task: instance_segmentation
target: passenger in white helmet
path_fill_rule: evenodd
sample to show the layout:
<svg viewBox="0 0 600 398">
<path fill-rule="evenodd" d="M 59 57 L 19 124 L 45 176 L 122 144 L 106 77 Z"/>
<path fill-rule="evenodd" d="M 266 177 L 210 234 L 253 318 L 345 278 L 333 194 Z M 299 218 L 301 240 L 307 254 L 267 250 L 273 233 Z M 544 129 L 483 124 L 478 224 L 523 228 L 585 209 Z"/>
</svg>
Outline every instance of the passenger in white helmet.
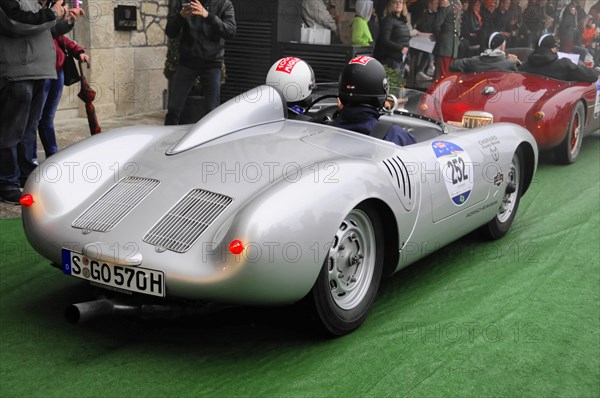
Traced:
<svg viewBox="0 0 600 398">
<path fill-rule="evenodd" d="M 310 101 L 310 97 L 315 86 L 315 76 L 313 71 L 309 64 L 297 57 L 286 57 L 279 60 L 272 65 L 267 75 L 266 84 L 279 90 L 282 94 L 288 106 L 288 116 L 295 118 L 303 114 Z"/>
</svg>

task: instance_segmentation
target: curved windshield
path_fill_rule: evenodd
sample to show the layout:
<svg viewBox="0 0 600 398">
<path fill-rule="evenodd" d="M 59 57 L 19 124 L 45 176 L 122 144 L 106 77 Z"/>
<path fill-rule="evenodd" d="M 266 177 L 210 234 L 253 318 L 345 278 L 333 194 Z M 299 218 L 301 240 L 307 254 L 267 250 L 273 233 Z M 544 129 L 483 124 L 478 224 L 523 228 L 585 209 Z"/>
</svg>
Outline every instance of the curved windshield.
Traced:
<svg viewBox="0 0 600 398">
<path fill-rule="evenodd" d="M 443 125 L 443 118 L 439 101 L 431 95 L 421 91 L 405 88 L 397 87 L 389 88 L 389 94 L 397 99 L 397 105 L 393 111 L 393 114 L 398 114 L 412 116 L 428 120 L 440 125 Z M 392 104 L 390 100 L 386 105 Z"/>
</svg>

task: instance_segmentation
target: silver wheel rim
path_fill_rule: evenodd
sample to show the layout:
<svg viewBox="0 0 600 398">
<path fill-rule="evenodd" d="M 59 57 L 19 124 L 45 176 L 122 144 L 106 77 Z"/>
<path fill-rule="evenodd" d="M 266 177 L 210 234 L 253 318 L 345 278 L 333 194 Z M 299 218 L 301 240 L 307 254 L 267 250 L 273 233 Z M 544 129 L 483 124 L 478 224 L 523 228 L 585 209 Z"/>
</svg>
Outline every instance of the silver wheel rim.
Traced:
<svg viewBox="0 0 600 398">
<path fill-rule="evenodd" d="M 506 222 L 511 216 L 513 212 L 519 192 L 520 170 L 520 165 L 518 156 L 514 153 L 510 168 L 507 181 L 509 183 L 507 184 L 514 183 L 516 187 L 515 191 L 509 194 L 507 193 L 505 194 L 501 205 L 500 210 L 497 216 L 498 220 L 502 223 Z"/>
<path fill-rule="evenodd" d="M 345 310 L 351 310 L 360 304 L 368 292 L 375 269 L 375 236 L 374 229 L 366 213 L 355 208 L 348 215 L 341 224 L 335 236 L 327 258 L 328 281 L 331 295 L 337 306 Z"/>
</svg>

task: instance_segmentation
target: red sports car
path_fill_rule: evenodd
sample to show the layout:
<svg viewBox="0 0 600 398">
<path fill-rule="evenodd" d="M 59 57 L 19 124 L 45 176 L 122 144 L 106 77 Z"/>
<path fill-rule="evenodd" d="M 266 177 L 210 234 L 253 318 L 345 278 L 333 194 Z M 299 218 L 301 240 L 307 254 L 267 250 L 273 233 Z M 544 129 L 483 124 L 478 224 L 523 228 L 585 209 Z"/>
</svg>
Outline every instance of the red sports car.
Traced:
<svg viewBox="0 0 600 398">
<path fill-rule="evenodd" d="M 437 82 L 428 90 L 441 102 L 444 121 L 472 128 L 494 122 L 511 122 L 525 127 L 533 134 L 541 150 L 553 148 L 558 162 L 565 164 L 573 163 L 578 155 L 583 137 L 600 128 L 600 83 L 566 82 L 528 73 L 516 72 L 485 72 L 450 75 Z"/>
</svg>

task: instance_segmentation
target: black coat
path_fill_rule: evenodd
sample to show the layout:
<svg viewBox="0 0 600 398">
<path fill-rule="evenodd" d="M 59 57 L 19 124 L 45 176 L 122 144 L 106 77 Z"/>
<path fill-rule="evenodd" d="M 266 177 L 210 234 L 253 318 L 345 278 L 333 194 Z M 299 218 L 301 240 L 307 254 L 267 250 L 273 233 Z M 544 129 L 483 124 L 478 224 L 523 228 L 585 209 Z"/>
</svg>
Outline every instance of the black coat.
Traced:
<svg viewBox="0 0 600 398">
<path fill-rule="evenodd" d="M 496 8 L 492 15 L 494 31 L 505 32 L 512 32 L 511 19 L 511 14 L 507 11 L 503 12 L 498 8 Z M 487 38 L 489 39 L 489 34 Z"/>
<path fill-rule="evenodd" d="M 479 20 L 475 14 L 471 9 L 462 15 L 461 32 L 462 37 L 468 40 L 470 44 L 474 46 L 480 44 L 480 40 L 479 35 L 482 25 Z"/>
<path fill-rule="evenodd" d="M 416 27 L 419 32 L 428 33 L 433 33 L 433 30 L 436 13 L 429 10 L 430 9 L 425 9 L 422 14 Z"/>
<path fill-rule="evenodd" d="M 575 41 L 579 34 L 579 27 L 577 19 L 577 14 L 572 14 L 567 11 L 565 11 L 559 25 L 558 30 L 558 35 L 561 41 Z"/>
<path fill-rule="evenodd" d="M 533 41 L 534 39 L 540 37 L 545 27 L 545 23 L 546 15 L 544 10 L 538 4 L 532 4 L 527 7 L 523 13 L 523 25 L 521 31 L 522 35 L 529 35 Z"/>
<path fill-rule="evenodd" d="M 474 72 L 497 71 L 516 71 L 518 70 L 515 62 L 506 58 L 502 53 L 497 56 L 489 55 L 483 55 L 467 58 L 453 60 L 449 67 L 451 71 L 458 72 L 467 72 L 465 73 Z"/>
<path fill-rule="evenodd" d="M 494 18 L 493 13 L 489 11 L 489 10 L 482 6 L 480 10 L 480 14 L 482 19 L 482 24 L 481 28 L 479 32 L 480 45 L 481 51 L 485 50 L 488 46 L 488 40 L 490 35 L 495 31 L 494 24 Z"/>
<path fill-rule="evenodd" d="M 390 65 L 390 59 L 401 64 L 403 56 L 402 49 L 409 46 L 410 31 L 406 22 L 402 16 L 398 17 L 393 14 L 390 14 L 381 21 L 379 34 L 376 40 L 374 51 L 374 57 L 384 64 Z"/>
<path fill-rule="evenodd" d="M 236 30 L 234 9 L 230 0 L 202 0 L 201 2 L 209 13 L 207 18 L 195 15 L 185 18 L 180 15 L 182 0 L 175 0 L 169 12 L 165 33 L 169 38 L 174 39 L 182 32 L 180 47 L 180 64 L 195 69 L 201 66 L 217 66 L 221 64 L 224 58 L 224 49 L 225 39 L 230 39 L 234 37 Z"/>
<path fill-rule="evenodd" d="M 460 22 L 461 18 L 460 14 L 461 6 L 459 0 L 450 0 L 450 5 L 446 7 L 439 7 L 436 16 L 434 24 L 434 34 L 436 41 L 433 51 L 433 55 L 456 58 L 458 54 L 458 48 L 460 40 Z"/>
<path fill-rule="evenodd" d="M 568 59 L 564 58 L 558 58 L 557 54 L 548 49 L 540 48 L 530 54 L 527 60 L 519 69 L 520 71 L 532 73 L 560 80 L 571 81 L 595 82 L 599 77 L 597 73 L 592 69 L 575 64 Z"/>
</svg>

